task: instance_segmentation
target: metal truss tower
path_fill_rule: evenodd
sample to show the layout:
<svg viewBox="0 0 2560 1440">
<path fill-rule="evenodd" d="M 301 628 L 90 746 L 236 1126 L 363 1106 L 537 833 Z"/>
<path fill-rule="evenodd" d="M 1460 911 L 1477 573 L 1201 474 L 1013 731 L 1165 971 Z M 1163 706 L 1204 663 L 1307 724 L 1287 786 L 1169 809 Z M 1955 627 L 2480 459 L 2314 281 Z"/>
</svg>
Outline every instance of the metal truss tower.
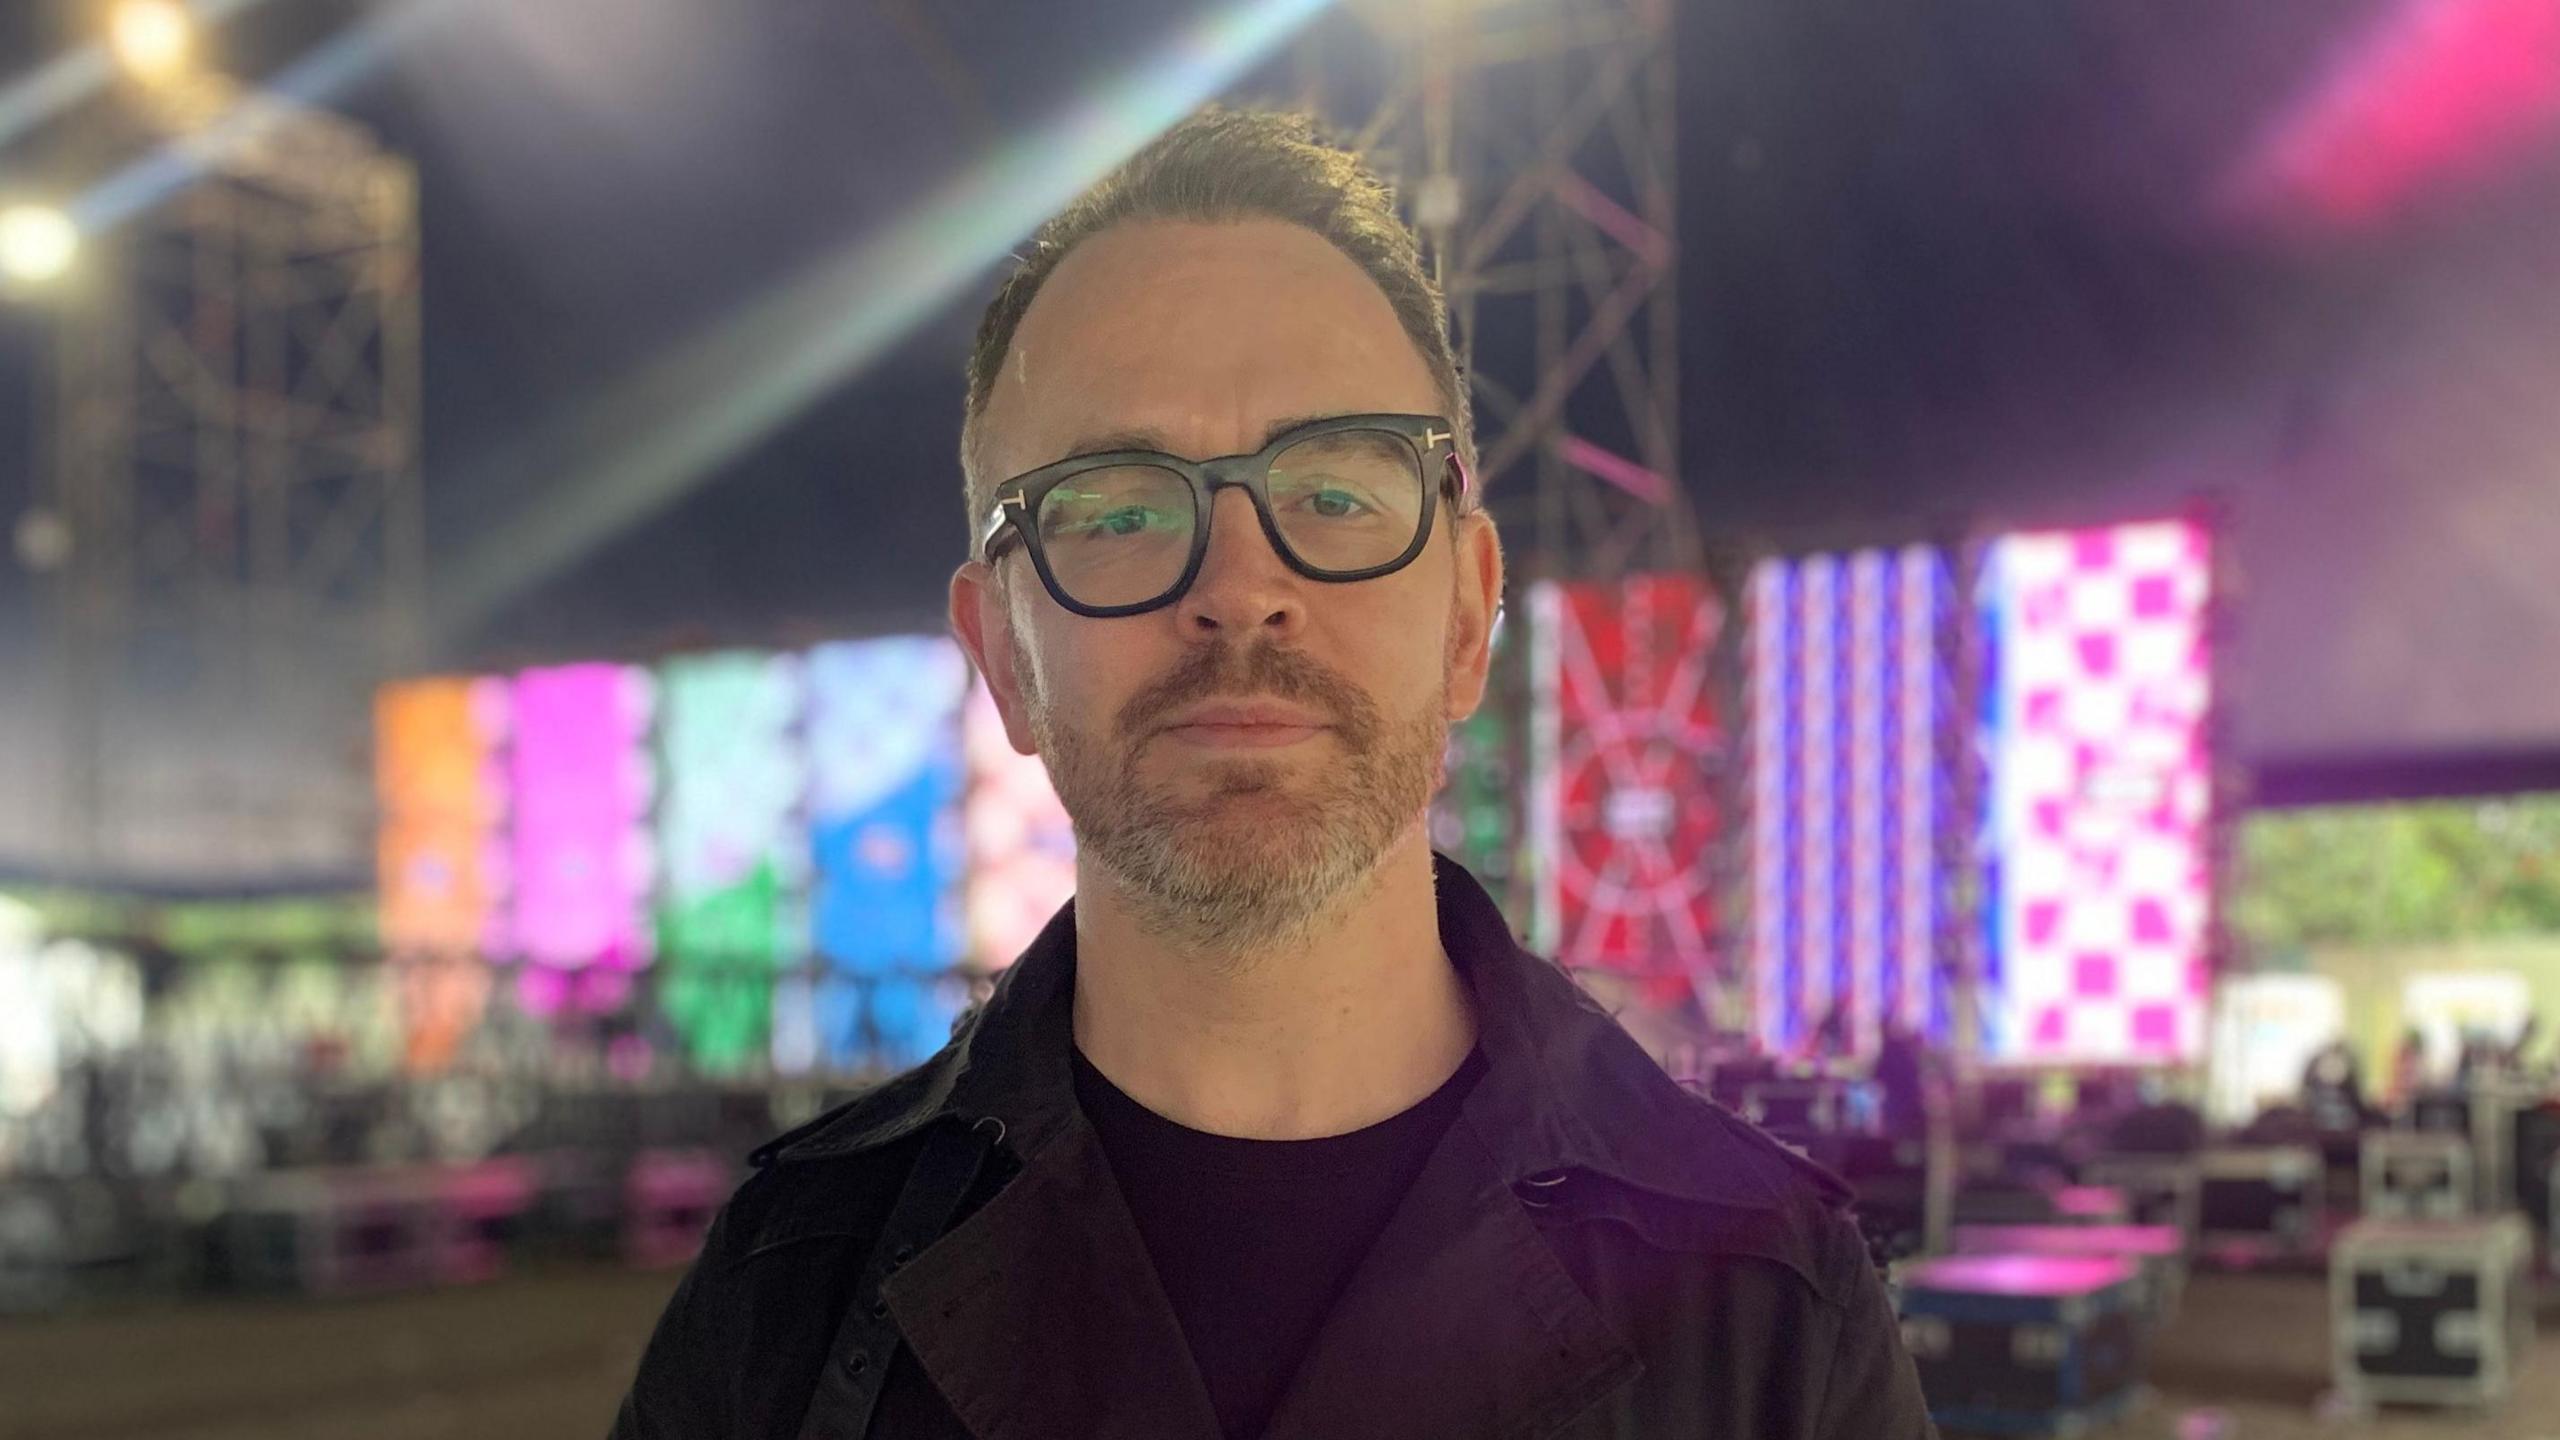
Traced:
<svg viewBox="0 0 2560 1440">
<path fill-rule="evenodd" d="M 1680 462 L 1675 42 L 1673 0 L 1354 0 L 1345 23 L 1317 27 L 1297 53 L 1298 102 L 1338 123 L 1366 116 L 1345 138 L 1395 183 L 1450 306 L 1453 335 L 1469 378 L 1478 446 L 1477 476 L 1509 539 L 1515 602 L 1537 581 L 1621 582 L 1639 576 L 1697 577 L 1709 569 Z M 1690 773 L 1705 787 L 1726 784 L 1721 744 L 1702 754 L 1667 737 L 1695 722 L 1669 701 L 1674 673 L 1719 676 L 1710 691 L 1731 694 L 1730 595 L 1700 603 L 1706 654 L 1657 645 L 1640 602 L 1622 643 L 1648 656 L 1600 685 L 1625 721 L 1604 741 L 1610 859 L 1572 879 L 1580 903 L 1641 926 L 1693 918 L 1696 893 L 1734 891 L 1736 848 L 1726 842 L 1695 871 L 1667 869 L 1641 884 L 1617 884 L 1617 860 L 1657 854 L 1676 804 L 1695 799 L 1659 777 Z M 1655 978 L 1641 985 L 1577 954 L 1557 928 L 1566 871 L 1585 863 L 1562 852 L 1557 777 L 1540 771 L 1559 751 L 1551 693 L 1540 698 L 1541 646 L 1555 638 L 1551 622 L 1500 654 L 1484 714 L 1496 728 L 1463 747 L 1476 793 L 1513 808 L 1502 850 L 1466 856 L 1489 875 L 1530 942 L 1611 995 L 1621 1017 L 1661 1011 L 1648 1045 L 1675 1067 L 1689 1028 Z M 1706 956 L 1683 952 L 1680 967 L 1701 1014 L 1729 1011 L 1718 979 L 1730 937 L 1709 935 Z"/>
<path fill-rule="evenodd" d="M 1352 140 L 1396 181 L 1450 304 L 1454 334 L 1471 381 L 1479 448 L 1478 478 L 1522 545 L 1513 567 L 1521 579 L 1608 579 L 1651 571 L 1697 572 L 1703 557 L 1679 462 L 1674 40 L 1670 0 L 1433 0 L 1353 9 L 1368 41 L 1394 60 L 1380 94 L 1348 96 L 1342 38 L 1321 34 L 1300 52 L 1300 88 L 1306 104 L 1337 119 L 1364 100 L 1373 106 Z"/>
<path fill-rule="evenodd" d="M 51 636 L 62 725 L 60 862 L 71 872 L 218 883 L 363 871 L 371 852 L 367 725 L 372 685 L 413 654 L 423 583 L 415 172 L 354 122 L 210 79 L 158 107 L 167 155 L 192 174 L 186 184 L 90 247 L 87 280 L 59 315 L 50 507 L 69 526 L 69 556 L 53 580 Z"/>
</svg>

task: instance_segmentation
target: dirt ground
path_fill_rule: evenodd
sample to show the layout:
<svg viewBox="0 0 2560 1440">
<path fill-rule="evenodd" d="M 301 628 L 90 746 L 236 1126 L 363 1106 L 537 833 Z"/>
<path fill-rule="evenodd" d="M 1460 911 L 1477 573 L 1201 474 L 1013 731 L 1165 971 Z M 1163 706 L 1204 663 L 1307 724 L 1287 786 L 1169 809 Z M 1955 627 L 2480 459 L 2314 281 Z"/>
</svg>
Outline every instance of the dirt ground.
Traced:
<svg viewBox="0 0 2560 1440">
<path fill-rule="evenodd" d="M 431 1440 L 540 1440 L 600 1436 L 676 1273 L 583 1269 L 524 1276 L 473 1289 L 361 1301 L 210 1301 L 0 1323 L 0 1440 Z M 2393 1410 L 2369 1422 L 2323 1419 L 2314 1408 L 2327 1384 L 2325 1289 L 2318 1276 L 2200 1276 L 2191 1283 L 2182 1316 L 2158 1345 L 2148 1403 L 2102 1435 L 2109 1440 L 2285 1440 L 2309 1436 L 2420 1440 L 2560 1440 L 2560 1313 L 2546 1306 L 2539 1350 L 2510 1403 L 2488 1416 Z"/>
<path fill-rule="evenodd" d="M 512 1278 L 480 1287 L 362 1300 L 212 1300 L 0 1324 L 0 1440 L 430 1440 L 575 1440 L 603 1435 L 651 1326 L 681 1273 L 581 1268 Z"/>
<path fill-rule="evenodd" d="M 2324 1417 L 2318 1407 L 2330 1381 L 2326 1278 L 2311 1274 L 2203 1274 L 2191 1279 L 2182 1312 L 2154 1346 L 2149 1402 L 2121 1423 L 2094 1433 L 2108 1440 L 2294 1440 L 2298 1437 L 2358 1437 L 2362 1440 L 2560 1440 L 2560 1310 L 2546 1302 L 2534 1354 L 2522 1368 L 2515 1394 L 2490 1414 L 2389 1407 L 2370 1419 Z"/>
</svg>

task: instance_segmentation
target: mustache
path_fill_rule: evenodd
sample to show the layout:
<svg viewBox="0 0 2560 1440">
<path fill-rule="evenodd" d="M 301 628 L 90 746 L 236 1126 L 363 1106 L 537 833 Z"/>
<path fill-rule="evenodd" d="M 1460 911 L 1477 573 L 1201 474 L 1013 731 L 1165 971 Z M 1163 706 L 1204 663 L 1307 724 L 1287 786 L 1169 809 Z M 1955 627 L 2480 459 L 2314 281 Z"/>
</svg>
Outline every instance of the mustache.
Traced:
<svg viewBox="0 0 2560 1440">
<path fill-rule="evenodd" d="M 1380 727 L 1379 711 L 1364 691 L 1307 654 L 1265 641 L 1245 650 L 1226 643 L 1201 646 L 1122 705 L 1114 723 L 1122 739 L 1139 739 L 1159 728 L 1167 717 L 1184 708 L 1210 700 L 1270 698 L 1307 706 L 1327 716 L 1348 746 L 1358 750 L 1373 741 Z"/>
</svg>

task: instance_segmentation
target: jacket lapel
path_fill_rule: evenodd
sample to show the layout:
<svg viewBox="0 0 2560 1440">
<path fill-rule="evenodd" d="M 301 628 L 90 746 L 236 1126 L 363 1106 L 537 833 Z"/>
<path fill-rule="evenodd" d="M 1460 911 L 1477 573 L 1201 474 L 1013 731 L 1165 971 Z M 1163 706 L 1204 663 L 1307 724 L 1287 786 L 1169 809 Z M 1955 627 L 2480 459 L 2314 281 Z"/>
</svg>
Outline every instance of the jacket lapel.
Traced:
<svg viewBox="0 0 2560 1440">
<path fill-rule="evenodd" d="M 1584 1169 L 1657 1194 L 1770 1212 L 1791 1184 L 1838 1185 L 1678 1087 L 1559 970 L 1518 948 L 1490 897 L 1460 868 L 1442 858 L 1437 872 L 1442 943 L 1471 986 L 1489 1068 L 1324 1325 L 1275 1415 L 1271 1440 L 1379 1436 L 1549 1436 L 1643 1369 L 1544 1242 L 1511 1185 Z M 1070 904 L 999 982 L 994 997 L 931 1063 L 757 1152 L 760 1165 L 871 1151 L 942 1117 L 999 1124 L 1024 1168 L 982 1208 L 888 1279 L 883 1294 L 923 1369 L 978 1440 L 1076 1435 L 1108 1440 L 1217 1440 L 1215 1410 L 1099 1143 L 1074 1102 L 1070 1066 L 1074 925 Z"/>
<path fill-rule="evenodd" d="M 1473 1123 L 1463 1117 L 1452 1125 L 1329 1315 L 1275 1414 L 1268 1440 L 1343 1440 L 1347 1437 L 1479 1436 L 1530 1437 L 1551 1434 L 1643 1368 L 1634 1354 L 1610 1329 L 1537 1232 Z"/>
<path fill-rule="evenodd" d="M 1013 1440 L 1068 1435 L 1120 1440 L 1218 1440 L 1219 1424 L 1178 1323 L 1096 1136 L 1078 1115 L 1067 1122 L 1017 1178 L 942 1242 L 926 1249 L 884 1285 L 884 1295 L 908 1343 L 936 1386 L 977 1440 Z"/>
</svg>

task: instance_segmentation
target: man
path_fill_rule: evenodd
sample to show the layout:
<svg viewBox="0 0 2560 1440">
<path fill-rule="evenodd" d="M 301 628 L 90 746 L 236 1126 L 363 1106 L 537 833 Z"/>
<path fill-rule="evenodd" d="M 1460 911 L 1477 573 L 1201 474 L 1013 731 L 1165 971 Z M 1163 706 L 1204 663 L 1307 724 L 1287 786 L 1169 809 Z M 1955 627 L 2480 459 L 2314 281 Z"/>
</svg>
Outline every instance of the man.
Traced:
<svg viewBox="0 0 2560 1440">
<path fill-rule="evenodd" d="M 1912 1437 L 1929 1429 L 1879 1281 L 1827 1178 L 1669 1080 L 1552 966 L 1520 951 L 1481 887 L 1428 849 L 1423 825 L 1449 726 L 1481 700 L 1503 558 L 1466 473 L 1467 408 L 1436 295 L 1379 182 L 1293 117 L 1211 111 L 1177 127 L 1045 228 L 990 306 L 973 360 L 963 455 L 975 552 L 951 582 L 951 623 L 992 690 L 1014 746 L 1042 757 L 1079 835 L 1078 893 L 933 1061 L 762 1149 L 658 1327 L 615 1431 L 618 1436 L 1175 1437 Z"/>
</svg>

